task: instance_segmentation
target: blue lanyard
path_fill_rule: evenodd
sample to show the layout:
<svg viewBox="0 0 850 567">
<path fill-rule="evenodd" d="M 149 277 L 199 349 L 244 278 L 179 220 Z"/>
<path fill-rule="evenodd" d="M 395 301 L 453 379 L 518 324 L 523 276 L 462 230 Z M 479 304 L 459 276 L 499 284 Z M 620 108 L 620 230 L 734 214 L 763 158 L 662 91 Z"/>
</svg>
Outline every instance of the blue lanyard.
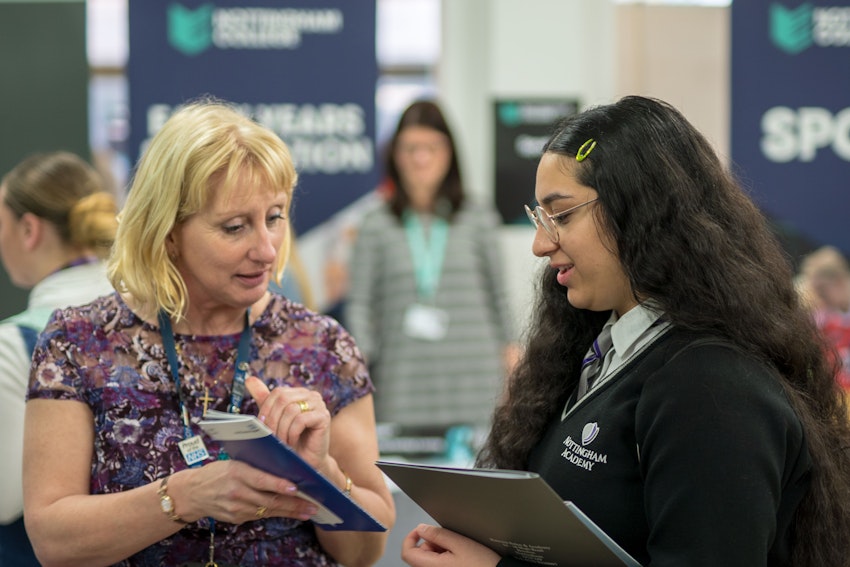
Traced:
<svg viewBox="0 0 850 567">
<path fill-rule="evenodd" d="M 435 294 L 443 266 L 448 234 L 448 224 L 446 220 L 436 216 L 432 219 L 429 238 L 425 238 L 425 231 L 419 218 L 416 214 L 406 211 L 403 216 L 404 226 L 411 254 L 418 296 L 423 299 L 431 299 Z"/>
<path fill-rule="evenodd" d="M 185 397 L 181 387 L 178 369 L 179 365 L 174 335 L 170 319 L 166 313 L 162 310 L 157 314 L 162 336 L 163 343 L 178 396 L 180 412 L 183 424 L 184 440 L 192 437 L 192 432 Z M 228 413 L 239 413 L 245 390 L 245 381 L 249 368 L 248 359 L 250 354 L 251 328 L 249 320 L 250 308 L 245 313 L 244 325 L 238 344 L 231 398 L 228 408 Z M 217 566 L 212 559 L 213 553 L 216 527 L 214 518 L 208 517 L 210 536 L 210 560 L 206 565 Z M 219 453 L 219 459 L 227 459 L 227 453 Z M 201 463 L 194 463 L 193 467 L 199 466 Z"/>
<path fill-rule="evenodd" d="M 239 413 L 245 392 L 245 382 L 249 368 L 248 359 L 250 354 L 251 328 L 249 321 L 250 310 L 246 310 L 244 327 L 241 333 L 238 345 L 230 404 L 227 412 L 234 413 Z M 158 318 L 163 341 L 172 376 L 176 387 L 184 430 L 184 439 L 190 438 L 192 434 L 185 397 L 181 387 L 179 373 L 179 364 L 173 331 L 169 316 L 163 311 L 159 311 Z"/>
</svg>

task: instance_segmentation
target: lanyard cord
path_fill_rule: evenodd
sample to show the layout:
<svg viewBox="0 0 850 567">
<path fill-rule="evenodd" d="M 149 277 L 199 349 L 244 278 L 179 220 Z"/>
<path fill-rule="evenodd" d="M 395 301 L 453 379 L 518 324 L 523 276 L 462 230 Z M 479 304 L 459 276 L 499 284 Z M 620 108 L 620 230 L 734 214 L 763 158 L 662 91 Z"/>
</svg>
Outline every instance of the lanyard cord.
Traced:
<svg viewBox="0 0 850 567">
<path fill-rule="evenodd" d="M 230 403 L 228 407 L 228 413 L 239 413 L 245 392 L 245 382 L 249 368 L 248 359 L 250 354 L 251 328 L 249 321 L 249 311 L 246 309 L 244 326 L 239 339 Z M 192 436 L 186 401 L 181 386 L 178 370 L 180 366 L 178 359 L 174 336 L 170 319 L 164 311 L 160 311 L 158 317 L 163 343 L 178 396 L 181 417 L 184 428 L 184 440 Z"/>
<path fill-rule="evenodd" d="M 403 216 L 404 226 L 414 268 L 414 273 L 418 295 L 420 299 L 430 299 L 434 297 L 443 267 L 448 233 L 448 224 L 445 219 L 435 216 L 431 221 L 429 238 L 426 239 L 424 227 L 416 214 L 406 211 Z"/>
<path fill-rule="evenodd" d="M 162 309 L 158 314 L 158 319 L 162 336 L 163 343 L 178 397 L 180 414 L 182 419 L 184 440 L 192 437 L 192 433 L 185 396 L 182 390 L 178 371 L 179 365 L 174 335 L 170 319 Z M 245 381 L 249 368 L 248 359 L 250 354 L 251 330 L 249 319 L 250 309 L 245 312 L 244 326 L 238 343 L 231 399 L 228 408 L 228 413 L 239 413 L 244 396 L 245 388 Z M 210 544 L 210 561 L 207 565 L 216 565 L 212 560 L 215 532 L 215 519 L 209 516 Z M 227 458 L 226 454 L 222 453 L 219 458 Z M 197 467 L 201 463 L 195 463 L 192 468 Z"/>
</svg>

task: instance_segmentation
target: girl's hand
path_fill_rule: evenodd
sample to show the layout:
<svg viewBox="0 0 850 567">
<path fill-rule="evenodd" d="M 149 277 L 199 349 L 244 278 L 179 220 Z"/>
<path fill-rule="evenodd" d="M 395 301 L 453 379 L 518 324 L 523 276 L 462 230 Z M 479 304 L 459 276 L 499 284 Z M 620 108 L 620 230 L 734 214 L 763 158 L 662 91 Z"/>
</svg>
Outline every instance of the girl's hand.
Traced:
<svg viewBox="0 0 850 567">
<path fill-rule="evenodd" d="M 405 562 L 413 567 L 495 567 L 500 560 L 500 556 L 490 549 L 464 536 L 443 528 L 424 524 L 421 524 L 406 536 L 402 544 L 402 558 Z"/>
</svg>

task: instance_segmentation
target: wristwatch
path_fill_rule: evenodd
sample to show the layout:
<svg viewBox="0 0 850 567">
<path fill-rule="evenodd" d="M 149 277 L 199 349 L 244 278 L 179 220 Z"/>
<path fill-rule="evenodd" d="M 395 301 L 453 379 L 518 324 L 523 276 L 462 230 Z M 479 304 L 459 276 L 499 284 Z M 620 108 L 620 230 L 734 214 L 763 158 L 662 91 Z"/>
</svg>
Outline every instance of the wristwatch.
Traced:
<svg viewBox="0 0 850 567">
<path fill-rule="evenodd" d="M 188 524 L 188 522 L 184 521 L 180 516 L 176 514 L 173 500 L 167 493 L 167 484 L 169 477 L 165 477 L 162 481 L 158 490 L 158 494 L 160 498 L 160 505 L 162 510 L 171 520 L 179 523 Z"/>
</svg>

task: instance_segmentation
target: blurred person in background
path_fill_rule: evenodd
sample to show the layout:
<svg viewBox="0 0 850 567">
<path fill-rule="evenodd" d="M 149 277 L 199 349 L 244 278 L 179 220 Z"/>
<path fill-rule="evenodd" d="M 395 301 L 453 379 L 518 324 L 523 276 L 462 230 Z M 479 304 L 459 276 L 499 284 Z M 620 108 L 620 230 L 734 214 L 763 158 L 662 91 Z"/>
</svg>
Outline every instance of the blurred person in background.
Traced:
<svg viewBox="0 0 850 567">
<path fill-rule="evenodd" d="M 350 287 L 343 317 L 365 355 L 377 387 L 375 412 L 379 421 L 411 426 L 467 424 L 486 425 L 502 390 L 503 378 L 516 359 L 515 334 L 507 301 L 497 212 L 492 208 L 469 200 L 460 170 L 455 140 L 439 105 L 425 100 L 412 103 L 402 114 L 388 146 L 385 171 L 391 189 L 384 205 L 368 212 L 361 221 L 350 260 Z"/>
<path fill-rule="evenodd" d="M 842 364 L 837 379 L 846 395 L 850 395 L 850 269 L 846 257 L 834 246 L 823 246 L 805 256 L 801 264 L 798 279 L 800 290 L 811 309 L 818 327 L 834 350 L 829 353 Z"/>
<path fill-rule="evenodd" d="M 115 235 L 117 206 L 113 193 L 107 190 L 103 178 L 91 165 L 76 155 L 66 151 L 29 155 L 0 180 L 0 259 L 13 284 L 30 291 L 26 311 L 0 322 L 0 445 L 4 453 L 0 465 L 0 565 L 22 567 L 38 564 L 24 529 L 22 481 L 22 455 L 25 397 L 32 353 L 38 335 L 55 309 L 84 303 L 112 291 L 103 260 L 108 254 Z"/>
</svg>

